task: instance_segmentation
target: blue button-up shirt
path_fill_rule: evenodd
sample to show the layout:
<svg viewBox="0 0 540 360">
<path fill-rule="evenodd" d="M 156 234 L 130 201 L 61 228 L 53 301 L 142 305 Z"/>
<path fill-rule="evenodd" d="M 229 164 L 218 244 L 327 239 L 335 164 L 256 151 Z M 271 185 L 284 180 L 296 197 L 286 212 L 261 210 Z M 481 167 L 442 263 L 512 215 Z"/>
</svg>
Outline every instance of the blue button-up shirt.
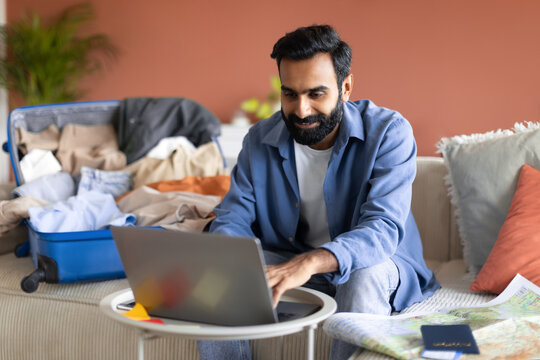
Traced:
<svg viewBox="0 0 540 360">
<path fill-rule="evenodd" d="M 397 112 L 377 106 L 368 100 L 344 103 L 344 115 L 332 152 L 323 188 L 331 241 L 320 246 L 335 255 L 340 270 L 324 275 L 334 284 L 345 283 L 353 271 L 381 263 L 391 258 L 399 270 L 400 282 L 392 305 L 398 311 L 433 294 L 439 286 L 432 272 L 425 265 L 419 233 L 411 211 L 412 184 L 416 173 L 416 147 L 411 126 L 406 119 Z M 286 250 L 300 253 L 313 249 L 302 241 L 300 221 L 300 200 L 295 161 L 293 140 L 284 123 L 280 111 L 273 116 L 254 125 L 244 139 L 238 162 L 231 175 L 231 188 L 221 204 L 215 209 L 216 219 L 212 224 L 211 231 L 236 236 L 258 237 L 266 250 Z"/>
</svg>

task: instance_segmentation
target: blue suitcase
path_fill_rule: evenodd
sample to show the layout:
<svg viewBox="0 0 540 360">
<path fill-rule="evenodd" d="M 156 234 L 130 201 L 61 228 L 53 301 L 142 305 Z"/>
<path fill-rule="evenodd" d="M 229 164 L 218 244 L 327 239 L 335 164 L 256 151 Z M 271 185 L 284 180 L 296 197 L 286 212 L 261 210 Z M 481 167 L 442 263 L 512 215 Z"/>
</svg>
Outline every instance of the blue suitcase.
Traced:
<svg viewBox="0 0 540 360">
<path fill-rule="evenodd" d="M 126 277 L 110 230 L 106 229 L 102 230 L 54 233 L 45 233 L 37 231 L 32 227 L 30 223 L 25 221 L 28 229 L 28 241 L 15 250 L 17 256 L 25 256 L 29 253 L 32 258 L 36 270 L 21 280 L 21 288 L 26 292 L 32 292 L 38 289 L 39 282 L 56 283 L 69 283 L 73 282 L 112 279 Z M 17 185 L 22 185 L 24 181 L 19 163 L 20 157 L 16 142 L 16 132 L 19 127 L 31 132 L 38 132 L 55 123 L 60 130 L 67 123 L 74 123 L 82 125 L 100 125 L 112 123 L 119 113 L 120 101 L 116 100 L 108 100 L 22 107 L 14 110 L 9 114 L 7 125 L 7 150 L 9 154 Z M 214 124 L 213 128 L 209 128 L 207 136 L 216 142 L 219 131 Z M 191 102 L 202 109 L 207 112 L 201 105 Z"/>
</svg>

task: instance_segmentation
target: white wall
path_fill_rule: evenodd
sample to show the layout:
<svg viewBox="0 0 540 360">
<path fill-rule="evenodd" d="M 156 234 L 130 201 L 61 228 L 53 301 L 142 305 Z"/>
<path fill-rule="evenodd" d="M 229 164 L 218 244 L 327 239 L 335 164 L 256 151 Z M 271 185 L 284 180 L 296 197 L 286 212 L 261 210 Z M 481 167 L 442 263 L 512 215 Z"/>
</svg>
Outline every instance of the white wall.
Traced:
<svg viewBox="0 0 540 360">
<path fill-rule="evenodd" d="M 7 92 L 4 88 L 0 88 L 0 147 L 7 139 L 7 129 L 8 101 Z M 8 182 L 9 178 L 9 171 L 10 167 L 9 162 L 9 156 L 2 150 L 0 150 L 0 183 L 4 183 Z M 6 21 L 6 0 L 0 0 L 0 25 L 5 25 Z M 4 49 L 0 49 L 0 54 L 2 57 L 5 52 Z"/>
</svg>

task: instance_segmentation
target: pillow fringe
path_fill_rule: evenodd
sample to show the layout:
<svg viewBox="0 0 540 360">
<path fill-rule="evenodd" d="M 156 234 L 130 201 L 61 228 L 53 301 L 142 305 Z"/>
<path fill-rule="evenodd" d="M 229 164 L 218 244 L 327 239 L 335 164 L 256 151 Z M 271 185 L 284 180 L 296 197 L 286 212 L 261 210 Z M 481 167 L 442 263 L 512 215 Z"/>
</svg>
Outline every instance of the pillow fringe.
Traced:
<svg viewBox="0 0 540 360">
<path fill-rule="evenodd" d="M 510 130 L 503 130 L 499 129 L 495 131 L 490 131 L 486 133 L 481 134 L 461 135 L 456 136 L 448 138 L 442 138 L 436 145 L 437 149 L 437 153 L 444 153 L 445 147 L 457 144 L 477 144 L 481 142 L 510 136 L 514 134 L 514 132 Z"/>
<path fill-rule="evenodd" d="M 472 256 L 470 247 L 467 246 L 467 235 L 463 229 L 465 228 L 465 224 L 462 223 L 463 219 L 460 208 L 459 204 L 459 197 L 457 193 L 457 190 L 453 183 L 451 169 L 450 165 L 445 157 L 443 157 L 448 173 L 444 176 L 444 180 L 451 203 L 454 207 L 454 211 L 455 215 L 458 225 L 458 232 L 460 236 L 460 242 L 462 246 L 462 251 L 464 260 L 467 265 L 467 272 L 465 275 L 464 279 L 472 282 L 476 277 L 480 269 L 479 269 L 472 265 L 470 265 L 472 262 Z"/>
<path fill-rule="evenodd" d="M 514 135 L 514 134 L 532 131 L 540 129 L 540 122 L 535 122 L 525 121 L 521 123 L 515 123 L 513 129 L 500 129 L 483 133 L 478 133 L 467 135 L 461 135 L 441 138 L 436 145 L 437 151 L 435 152 L 444 154 L 445 147 L 457 144 L 466 144 L 477 143 Z"/>
<path fill-rule="evenodd" d="M 515 123 L 514 125 L 514 129 L 515 133 L 520 133 L 532 131 L 539 129 L 540 129 L 540 122 L 532 122 L 526 121 L 522 123 Z"/>
</svg>

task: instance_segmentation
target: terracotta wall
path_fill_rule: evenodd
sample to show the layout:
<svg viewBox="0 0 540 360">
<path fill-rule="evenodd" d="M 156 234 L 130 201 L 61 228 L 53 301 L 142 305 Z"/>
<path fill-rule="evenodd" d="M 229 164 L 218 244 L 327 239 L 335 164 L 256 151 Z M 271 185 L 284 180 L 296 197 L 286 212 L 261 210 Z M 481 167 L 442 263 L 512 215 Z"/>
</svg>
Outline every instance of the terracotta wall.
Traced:
<svg viewBox="0 0 540 360">
<path fill-rule="evenodd" d="M 106 32 L 123 52 L 117 63 L 105 72 L 87 79 L 83 85 L 88 91 L 86 100 L 120 98 L 131 96 L 185 96 L 204 104 L 226 123 L 242 99 L 254 96 L 263 97 L 269 89 L 269 76 L 278 72 L 269 55 L 273 44 L 281 35 L 299 26 L 317 23 L 333 24 L 353 49 L 354 99 L 370 98 L 380 105 L 400 110 L 410 121 L 415 131 L 420 154 L 430 155 L 435 153 L 435 144 L 440 137 L 510 127 L 517 121 L 540 121 L 540 0 L 348 0 L 276 0 L 263 2 L 246 0 L 213 1 L 207 0 L 92 0 L 99 18 L 88 30 Z M 46 17 L 77 1 L 7 0 L 8 21 L 18 18 L 25 9 L 34 9 Z"/>
</svg>

